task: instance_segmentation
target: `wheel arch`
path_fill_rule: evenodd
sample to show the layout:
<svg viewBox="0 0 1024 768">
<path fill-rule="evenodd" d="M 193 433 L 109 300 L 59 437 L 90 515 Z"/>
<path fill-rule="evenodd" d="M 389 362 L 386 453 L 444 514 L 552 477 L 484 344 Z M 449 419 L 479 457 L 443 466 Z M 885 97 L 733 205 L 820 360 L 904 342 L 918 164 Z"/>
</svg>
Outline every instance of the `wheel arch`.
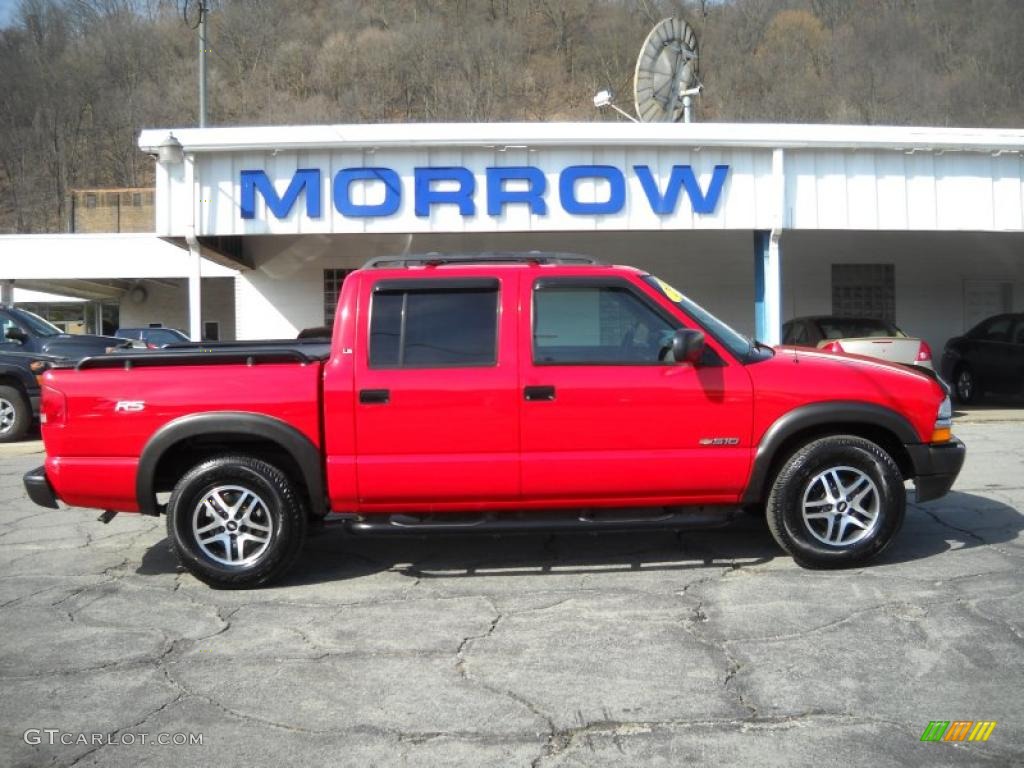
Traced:
<svg viewBox="0 0 1024 768">
<path fill-rule="evenodd" d="M 764 502 L 767 498 L 770 484 L 784 463 L 799 447 L 819 438 L 831 435 L 848 434 L 871 440 L 891 455 L 904 478 L 912 478 L 915 474 L 913 459 L 906 446 L 921 442 L 910 422 L 896 411 L 875 404 L 841 401 L 814 403 L 797 408 L 781 416 L 766 430 L 758 444 L 743 503 L 752 505 Z"/>
<path fill-rule="evenodd" d="M 31 394 L 22 377 L 12 370 L 0 368 L 0 386 L 9 386 L 18 390 L 27 401 Z"/>
<path fill-rule="evenodd" d="M 241 453 L 264 459 L 274 464 L 295 480 L 307 502 L 312 515 L 321 516 L 327 512 L 321 451 L 303 433 L 284 421 L 267 415 L 244 412 L 215 412 L 188 415 L 169 422 L 156 431 L 146 445 L 140 457 L 136 478 L 136 493 L 139 510 L 143 514 L 158 515 L 163 508 L 157 501 L 157 493 L 170 490 L 188 469 L 206 459 L 227 453 Z"/>
</svg>

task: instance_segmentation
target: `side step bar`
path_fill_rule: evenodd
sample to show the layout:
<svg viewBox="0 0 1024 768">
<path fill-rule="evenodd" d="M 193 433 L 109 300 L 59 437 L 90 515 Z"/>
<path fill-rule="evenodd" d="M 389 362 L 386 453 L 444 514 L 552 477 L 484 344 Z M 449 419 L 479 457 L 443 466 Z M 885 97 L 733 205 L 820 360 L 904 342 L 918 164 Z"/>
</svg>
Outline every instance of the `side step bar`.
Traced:
<svg viewBox="0 0 1024 768">
<path fill-rule="evenodd" d="M 579 532 L 704 528 L 720 527 L 730 523 L 739 511 L 736 507 L 670 508 L 552 511 L 497 513 L 433 513 L 415 514 L 405 513 L 355 516 L 351 515 L 329 515 L 323 519 L 323 524 L 343 524 L 349 532 L 356 534 L 419 534 L 432 532 L 453 534 L 470 533 L 523 533 L 559 531 Z"/>
</svg>

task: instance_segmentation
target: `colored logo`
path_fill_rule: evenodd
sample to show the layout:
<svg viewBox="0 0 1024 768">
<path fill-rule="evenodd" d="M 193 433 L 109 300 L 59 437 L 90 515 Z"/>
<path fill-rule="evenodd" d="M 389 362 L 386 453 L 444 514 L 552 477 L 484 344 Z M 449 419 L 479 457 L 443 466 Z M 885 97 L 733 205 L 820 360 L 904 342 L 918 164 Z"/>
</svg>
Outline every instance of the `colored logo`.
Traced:
<svg viewBox="0 0 1024 768">
<path fill-rule="evenodd" d="M 919 739 L 923 742 L 928 741 L 934 742 L 941 741 L 952 742 L 975 741 L 980 742 L 987 741 L 992 733 L 997 723 L 996 721 L 930 721 Z"/>
</svg>

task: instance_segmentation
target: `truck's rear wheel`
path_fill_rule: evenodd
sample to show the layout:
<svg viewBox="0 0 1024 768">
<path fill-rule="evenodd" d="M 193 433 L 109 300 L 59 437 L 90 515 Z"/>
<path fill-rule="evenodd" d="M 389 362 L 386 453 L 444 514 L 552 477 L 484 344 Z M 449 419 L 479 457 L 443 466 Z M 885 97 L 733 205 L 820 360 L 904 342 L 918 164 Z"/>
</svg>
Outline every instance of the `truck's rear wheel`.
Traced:
<svg viewBox="0 0 1024 768">
<path fill-rule="evenodd" d="M 775 540 L 801 565 L 808 567 L 835 568 L 859 564 L 877 555 L 889 544 L 901 525 L 905 511 L 906 497 L 901 472 L 892 457 L 877 444 L 859 437 L 846 435 L 828 437 L 811 442 L 796 452 L 784 465 L 774 481 L 767 505 L 767 521 Z"/>
<path fill-rule="evenodd" d="M 4 384 L 0 389 L 0 443 L 14 442 L 21 439 L 28 431 L 32 418 L 32 414 L 28 402 L 19 389 Z"/>
<path fill-rule="evenodd" d="M 226 456 L 207 461 L 190 470 L 176 485 L 167 506 L 167 527 L 168 537 L 182 565 L 198 579 L 217 588 L 245 588 L 261 586 L 283 575 L 296 559 L 306 535 L 307 514 L 291 482 L 279 469 L 260 459 L 242 456 Z"/>
</svg>

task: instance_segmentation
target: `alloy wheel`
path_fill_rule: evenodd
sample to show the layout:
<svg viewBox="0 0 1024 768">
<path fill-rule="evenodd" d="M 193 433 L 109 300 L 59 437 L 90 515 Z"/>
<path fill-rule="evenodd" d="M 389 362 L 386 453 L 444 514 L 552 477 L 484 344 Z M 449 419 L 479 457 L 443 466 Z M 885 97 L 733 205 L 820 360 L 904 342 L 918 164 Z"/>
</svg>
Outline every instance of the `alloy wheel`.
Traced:
<svg viewBox="0 0 1024 768">
<path fill-rule="evenodd" d="M 881 503 L 881 497 L 878 487 L 868 474 L 851 466 L 837 466 L 826 469 L 814 476 L 805 488 L 801 508 L 803 521 L 809 533 L 820 542 L 835 547 L 845 547 L 856 543 L 872 533 L 878 522 Z"/>
<path fill-rule="evenodd" d="M 7 434 L 14 428 L 17 418 L 17 414 L 15 405 L 6 399 L 0 398 L 0 434 Z"/>
<path fill-rule="evenodd" d="M 248 566 L 258 561 L 270 545 L 274 531 L 274 521 L 263 499 L 250 489 L 236 485 L 223 485 L 215 487 L 206 493 L 195 507 L 192 517 L 192 533 L 196 543 L 202 552 L 213 561 L 226 566 Z"/>
</svg>

